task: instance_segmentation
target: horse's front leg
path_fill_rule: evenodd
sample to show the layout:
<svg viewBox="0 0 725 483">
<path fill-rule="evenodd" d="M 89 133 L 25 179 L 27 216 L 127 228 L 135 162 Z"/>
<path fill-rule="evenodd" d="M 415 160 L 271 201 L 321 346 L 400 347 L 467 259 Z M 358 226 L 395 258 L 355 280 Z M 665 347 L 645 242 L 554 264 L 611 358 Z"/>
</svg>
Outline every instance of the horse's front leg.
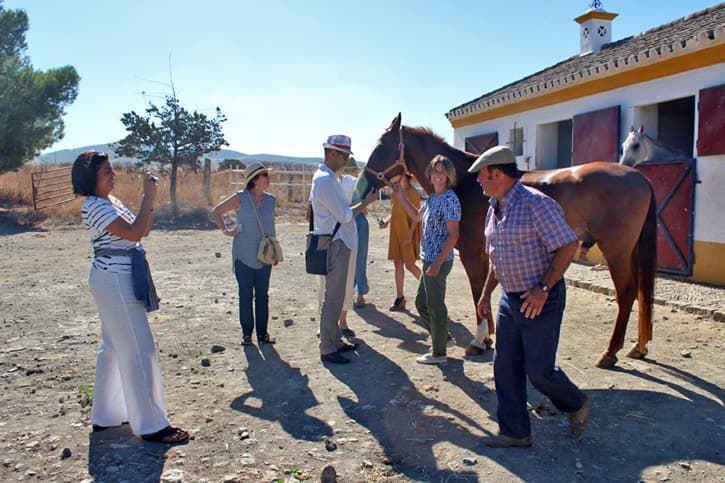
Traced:
<svg viewBox="0 0 725 483">
<path fill-rule="evenodd" d="M 475 335 L 465 350 L 465 355 L 479 355 L 492 347 L 493 343 L 491 335 L 494 331 L 494 327 L 489 327 L 489 323 L 484 323 L 478 316 L 476 308 L 479 299 L 482 292 L 488 270 L 488 258 L 483 251 L 481 247 L 470 247 L 460 246 L 459 251 L 460 257 L 469 280 L 474 303 L 474 311 L 476 314 L 476 321 L 477 325 Z"/>
</svg>

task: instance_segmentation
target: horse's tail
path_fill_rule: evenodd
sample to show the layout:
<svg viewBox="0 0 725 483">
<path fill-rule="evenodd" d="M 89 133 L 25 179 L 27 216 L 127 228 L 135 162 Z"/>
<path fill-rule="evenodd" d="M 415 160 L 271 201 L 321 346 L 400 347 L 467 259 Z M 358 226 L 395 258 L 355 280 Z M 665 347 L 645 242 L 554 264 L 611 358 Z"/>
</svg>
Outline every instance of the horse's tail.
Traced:
<svg viewBox="0 0 725 483">
<path fill-rule="evenodd" d="M 654 301 L 654 290 L 657 265 L 657 233 L 656 202 L 653 188 L 648 184 L 650 195 L 649 208 L 638 240 L 633 252 L 632 261 L 637 284 L 639 315 L 638 335 L 646 341 L 652 340 L 652 309 Z"/>
</svg>

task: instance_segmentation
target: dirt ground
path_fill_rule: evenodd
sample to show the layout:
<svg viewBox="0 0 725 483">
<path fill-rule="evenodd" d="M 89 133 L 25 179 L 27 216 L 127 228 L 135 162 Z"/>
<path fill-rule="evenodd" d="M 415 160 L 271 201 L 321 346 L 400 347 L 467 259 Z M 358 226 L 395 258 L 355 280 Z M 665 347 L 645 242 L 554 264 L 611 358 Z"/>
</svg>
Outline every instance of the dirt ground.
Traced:
<svg viewBox="0 0 725 483">
<path fill-rule="evenodd" d="M 216 231 L 195 230 L 154 231 L 145 244 L 163 307 L 150 318 L 162 367 L 171 421 L 192 431 L 189 444 L 171 448 L 133 438 L 127 426 L 92 434 L 86 405 L 87 385 L 93 384 L 100 325 L 87 285 L 91 246 L 83 229 L 29 232 L 0 236 L 1 385 L 0 410 L 0 481 L 319 481 L 322 469 L 331 464 L 341 481 L 723 481 L 725 477 L 725 440 L 723 323 L 657 305 L 649 359 L 637 361 L 623 357 L 636 336 L 636 322 L 631 323 L 617 369 L 603 370 L 593 367 L 611 332 L 616 306 L 612 297 L 571 287 L 557 362 L 593 400 L 589 432 L 577 443 L 567 437 L 566 415 L 558 413 L 547 399 L 529 388 L 534 444 L 530 449 L 489 449 L 479 443 L 482 436 L 496 432 L 496 405 L 490 352 L 468 359 L 463 352 L 475 326 L 473 307 L 463 269 L 458 260 L 449 279 L 448 303 L 452 330 L 459 345 L 450 351 L 448 364 L 440 367 L 415 364 L 415 357 L 428 350 L 429 339 L 413 310 L 394 313 L 387 310 L 395 295 L 392 263 L 387 261 L 387 233 L 371 226 L 368 305 L 349 315 L 360 346 L 350 365 L 325 367 L 320 363 L 316 335 L 319 314 L 312 276 L 304 273 L 303 248 L 306 227 L 302 222 L 277 225 L 286 260 L 272 271 L 270 333 L 278 339 L 276 346 L 240 347 L 235 278 L 231 271 L 230 240 Z M 414 279 L 406 278 L 406 295 L 413 301 Z"/>
</svg>

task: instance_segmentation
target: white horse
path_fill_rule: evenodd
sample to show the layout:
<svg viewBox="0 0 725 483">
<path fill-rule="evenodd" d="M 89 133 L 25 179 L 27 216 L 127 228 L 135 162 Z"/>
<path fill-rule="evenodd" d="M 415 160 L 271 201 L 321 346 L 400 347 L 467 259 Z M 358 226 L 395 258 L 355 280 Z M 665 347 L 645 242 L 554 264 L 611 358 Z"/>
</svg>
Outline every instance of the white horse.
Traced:
<svg viewBox="0 0 725 483">
<path fill-rule="evenodd" d="M 630 132 L 626 139 L 622 144 L 622 154 L 618 163 L 633 167 L 646 162 L 658 162 L 675 161 L 687 159 L 691 157 L 681 151 L 668 147 L 654 139 L 644 133 L 644 125 L 637 130 L 632 127 Z"/>
</svg>

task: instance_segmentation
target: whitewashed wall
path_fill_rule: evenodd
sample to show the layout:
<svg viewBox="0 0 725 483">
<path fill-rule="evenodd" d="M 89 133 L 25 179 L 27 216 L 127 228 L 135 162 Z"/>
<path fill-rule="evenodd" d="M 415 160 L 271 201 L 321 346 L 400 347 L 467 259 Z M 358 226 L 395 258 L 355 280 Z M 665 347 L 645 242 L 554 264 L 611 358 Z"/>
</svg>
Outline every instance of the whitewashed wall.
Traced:
<svg viewBox="0 0 725 483">
<path fill-rule="evenodd" d="M 694 239 L 700 241 L 725 243 L 725 155 L 701 157 L 697 158 L 697 173 L 700 183 L 695 186 L 695 216 Z"/>
</svg>

